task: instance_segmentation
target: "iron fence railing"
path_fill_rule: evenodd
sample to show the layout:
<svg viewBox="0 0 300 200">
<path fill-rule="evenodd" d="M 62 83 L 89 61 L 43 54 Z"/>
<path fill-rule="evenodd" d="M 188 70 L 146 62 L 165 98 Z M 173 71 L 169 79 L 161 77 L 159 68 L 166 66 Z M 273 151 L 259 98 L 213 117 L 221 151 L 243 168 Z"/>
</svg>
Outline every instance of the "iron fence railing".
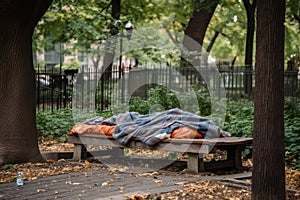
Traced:
<svg viewBox="0 0 300 200">
<path fill-rule="evenodd" d="M 119 69 L 112 67 L 110 71 L 104 71 L 100 69 L 91 69 L 87 67 L 82 67 L 80 71 L 74 70 L 56 71 L 52 69 L 38 69 L 36 73 L 36 106 L 40 109 L 51 109 L 70 108 L 75 105 L 78 108 L 90 108 L 99 111 L 110 110 L 112 105 L 127 102 L 131 96 L 139 96 L 143 98 L 147 98 L 149 94 L 149 89 L 155 87 L 155 85 L 162 85 L 172 90 L 186 92 L 205 87 L 209 92 L 213 91 L 220 95 L 223 87 L 226 94 L 226 99 L 252 99 L 254 94 L 255 82 L 254 71 L 248 67 L 219 67 L 218 72 L 209 67 L 199 68 L 197 69 L 193 67 L 179 68 L 159 64 L 161 65 L 141 66 L 125 71 L 120 72 Z M 285 97 L 290 98 L 300 98 L 300 80 L 297 72 L 285 72 Z"/>
</svg>

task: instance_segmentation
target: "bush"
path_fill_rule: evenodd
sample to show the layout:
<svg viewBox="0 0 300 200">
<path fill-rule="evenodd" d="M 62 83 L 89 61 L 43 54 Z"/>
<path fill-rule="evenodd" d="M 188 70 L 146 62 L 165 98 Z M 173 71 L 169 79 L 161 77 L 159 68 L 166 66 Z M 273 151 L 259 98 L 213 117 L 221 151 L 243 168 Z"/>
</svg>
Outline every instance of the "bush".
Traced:
<svg viewBox="0 0 300 200">
<path fill-rule="evenodd" d="M 300 117 L 300 102 L 296 101 L 288 100 L 285 105 L 285 113 L 284 117 L 285 123 L 285 130 L 286 150 L 286 160 L 287 164 L 293 168 L 297 168 L 300 169 Z"/>
<path fill-rule="evenodd" d="M 253 102 L 245 100 L 241 101 L 228 101 L 227 106 L 227 112 L 225 117 L 225 121 L 223 129 L 226 131 L 230 132 L 233 136 L 242 137 L 253 137 L 254 119 L 254 107 Z"/>
<path fill-rule="evenodd" d="M 72 113 L 72 109 L 66 109 L 52 110 L 54 111 L 48 110 L 38 110 L 37 108 L 36 115 L 37 128 L 38 132 L 40 138 L 41 137 L 45 140 L 55 140 L 59 142 L 67 142 L 67 135 L 74 125 L 75 124 Z M 85 121 L 86 119 L 91 118 L 91 114 L 84 114 L 84 112 L 82 112 L 79 120 Z M 110 112 L 107 112 L 103 113 L 99 113 L 96 115 L 102 116 L 106 118 L 111 116 L 113 114 Z"/>
<path fill-rule="evenodd" d="M 44 138 L 46 140 L 55 140 L 61 142 L 66 142 L 67 140 L 67 134 L 72 128 L 74 124 L 71 109 L 60 109 L 58 110 L 53 110 L 55 111 L 47 110 L 37 110 L 36 120 L 37 122 L 37 128 L 39 136 Z"/>
<path fill-rule="evenodd" d="M 299 100 L 286 100 L 284 110 L 285 141 L 286 154 L 285 158 L 287 165 L 295 169 L 297 168 L 300 169 L 300 133 L 300 104 Z M 248 101 L 229 101 L 227 105 L 227 112 L 223 129 L 231 133 L 235 136 L 253 137 L 254 119 L 254 106 L 252 102 Z"/>
<path fill-rule="evenodd" d="M 207 116 L 211 114 L 211 105 L 210 96 L 208 92 L 203 89 L 199 89 L 195 91 L 191 92 L 183 92 L 181 93 L 173 91 L 164 86 L 159 86 L 150 89 L 149 94 L 149 99 L 144 99 L 140 97 L 136 96 L 131 97 L 129 104 L 129 111 L 133 111 L 138 112 L 141 114 L 147 114 L 151 112 L 156 111 L 168 110 L 174 108 L 179 108 L 203 116 Z"/>
</svg>

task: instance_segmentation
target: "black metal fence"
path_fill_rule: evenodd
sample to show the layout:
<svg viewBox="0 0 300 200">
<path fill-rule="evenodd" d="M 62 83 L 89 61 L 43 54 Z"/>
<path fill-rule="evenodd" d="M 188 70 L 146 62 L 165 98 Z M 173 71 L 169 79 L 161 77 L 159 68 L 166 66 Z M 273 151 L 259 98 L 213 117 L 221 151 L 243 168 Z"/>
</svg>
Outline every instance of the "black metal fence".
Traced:
<svg viewBox="0 0 300 200">
<path fill-rule="evenodd" d="M 243 98 L 252 99 L 254 94 L 255 84 L 254 71 L 242 66 L 234 67 L 220 67 L 217 71 L 210 67 L 194 68 L 178 68 L 160 64 L 158 65 L 147 65 L 123 71 L 113 67 L 109 70 L 93 69 L 86 67 L 82 67 L 80 71 L 76 70 L 67 70 L 58 72 L 52 69 L 38 69 L 36 73 L 36 104 L 38 109 L 51 109 L 70 108 L 75 105 L 78 108 L 90 108 L 99 111 L 110 110 L 112 105 L 127 102 L 131 96 L 139 96 L 146 99 L 149 94 L 149 89 L 155 87 L 155 85 L 162 85 L 172 90 L 186 92 L 205 87 L 209 92 L 213 91 L 218 96 L 226 95 L 226 99 L 239 99 Z M 296 98 L 300 98 L 300 81 L 298 72 L 285 72 L 285 97 Z"/>
<path fill-rule="evenodd" d="M 73 81 L 78 71 L 79 70 L 65 70 L 64 72 L 60 71 L 56 71 L 52 68 L 53 69 L 42 69 L 38 68 L 36 71 L 36 107 L 39 109 L 52 109 L 69 108 L 71 107 L 73 88 Z"/>
</svg>

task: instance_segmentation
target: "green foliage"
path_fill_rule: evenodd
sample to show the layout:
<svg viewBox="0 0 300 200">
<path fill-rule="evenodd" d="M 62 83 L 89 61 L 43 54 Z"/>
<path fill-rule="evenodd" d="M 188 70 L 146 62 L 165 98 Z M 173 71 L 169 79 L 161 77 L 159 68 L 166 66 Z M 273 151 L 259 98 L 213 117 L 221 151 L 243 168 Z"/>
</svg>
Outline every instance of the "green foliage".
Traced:
<svg viewBox="0 0 300 200">
<path fill-rule="evenodd" d="M 244 64 L 245 49 L 246 31 L 246 26 L 247 22 L 246 11 L 244 7 L 242 2 L 229 0 L 225 1 L 220 1 L 212 18 L 206 33 L 204 43 L 203 45 L 206 47 L 210 44 L 211 40 L 217 30 L 220 33 L 210 53 L 216 58 L 222 60 L 232 59 L 237 56 L 236 64 Z"/>
<path fill-rule="evenodd" d="M 4 170 L 13 168 L 14 165 L 12 164 L 6 164 L 2 166 L 3 171 Z"/>
<path fill-rule="evenodd" d="M 158 86 L 154 89 L 150 89 L 150 97 L 149 99 L 150 105 L 160 105 L 166 110 L 167 110 L 178 107 L 179 109 L 180 105 L 175 93 L 167 88 L 163 86 Z"/>
<path fill-rule="evenodd" d="M 61 109 L 57 110 L 37 110 L 36 118 L 38 134 L 46 140 L 56 140 L 60 142 L 66 142 L 67 140 L 67 134 L 72 128 L 74 124 L 72 113 L 70 109 Z"/>
<path fill-rule="evenodd" d="M 207 116 L 211 115 L 211 98 L 209 93 L 206 88 L 201 88 L 197 90 L 196 90 L 195 94 L 196 92 L 197 101 L 199 109 L 199 113 L 195 113 L 203 116 Z"/>
<path fill-rule="evenodd" d="M 120 32 L 120 27 L 115 27 L 115 20 L 111 16 L 111 10 L 112 6 L 110 0 L 68 0 L 62 1 L 58 0 L 54 0 L 50 7 L 37 26 L 33 38 L 33 45 L 35 50 L 41 50 L 58 42 L 73 46 L 75 49 L 84 47 L 88 51 L 92 51 L 91 46 L 96 45 L 110 37 L 113 32 L 115 34 Z M 182 35 L 178 36 L 178 32 L 183 34 L 192 14 L 194 9 L 200 6 L 202 1 L 181 0 L 173 1 L 165 0 L 161 1 L 155 0 L 146 0 L 140 1 L 129 0 L 121 2 L 121 13 L 120 18 L 124 25 L 129 19 L 136 27 L 162 27 L 170 30 L 169 33 L 175 43 L 182 43 Z M 246 11 L 243 5 L 242 1 L 226 0 L 228 1 L 220 1 L 210 22 L 207 31 L 203 44 L 204 48 L 207 47 L 216 31 L 220 32 L 212 50 L 211 54 L 218 59 L 231 59 L 237 55 L 236 65 L 244 63 L 246 31 L 247 20 Z M 300 50 L 297 42 L 300 38 L 299 34 L 299 24 L 296 19 L 299 14 L 299 5 L 298 0 L 287 0 L 286 16 L 285 57 L 287 61 L 293 55 L 298 55 Z M 157 54 L 156 50 L 146 50 L 149 53 Z M 139 55 L 144 55 L 140 52 Z M 158 55 L 157 59 L 160 59 Z"/>
<path fill-rule="evenodd" d="M 254 122 L 254 107 L 253 102 L 245 100 L 242 100 L 238 101 L 229 101 L 227 104 L 227 112 L 225 117 L 225 121 L 223 129 L 226 131 L 230 132 L 233 136 L 246 137 L 253 137 L 252 132 L 253 134 Z"/>
<path fill-rule="evenodd" d="M 300 115 L 300 104 L 299 100 L 286 100 L 285 104 L 284 115 L 285 127 L 286 155 L 285 159 L 288 166 L 300 169 Z M 253 137 L 254 117 L 254 106 L 252 102 L 248 101 L 229 101 L 227 105 L 227 112 L 223 129 L 229 132 L 234 136 Z"/>
<path fill-rule="evenodd" d="M 138 112 L 142 114 L 148 114 L 149 112 L 153 112 L 167 110 L 174 108 L 178 108 L 198 114 L 202 116 L 207 116 L 211 114 L 211 105 L 209 93 L 204 89 L 199 89 L 195 91 L 189 92 L 184 92 L 180 93 L 175 91 L 173 91 L 164 86 L 159 85 L 153 88 L 150 88 L 149 93 L 149 98 L 145 99 L 137 96 L 133 96 L 130 100 L 129 105 L 129 110 Z"/>
<path fill-rule="evenodd" d="M 72 59 L 71 62 L 67 63 L 64 63 L 62 66 L 62 70 L 75 69 L 79 69 L 82 65 L 80 64 L 82 63 L 75 59 Z M 54 70 L 59 70 L 60 66 L 58 65 L 57 64 L 54 68 L 56 69 Z"/>
<path fill-rule="evenodd" d="M 285 105 L 285 113 L 284 117 L 285 123 L 285 129 L 286 149 L 286 161 L 289 166 L 300 169 L 300 145 L 299 147 L 300 141 L 300 103 L 298 99 L 298 101 L 294 101 L 288 100 Z"/>
<path fill-rule="evenodd" d="M 146 101 L 142 98 L 137 96 L 133 96 L 130 100 L 129 106 L 130 104 L 129 110 L 138 112 L 142 114 L 148 114 L 150 110 L 151 111 L 158 111 L 167 110 L 173 108 L 178 108 L 181 106 L 180 105 L 177 98 L 175 94 L 167 88 L 163 86 L 158 86 L 150 89 L 149 93 L 149 97 Z"/>
<path fill-rule="evenodd" d="M 52 110 L 54 111 L 48 110 L 41 110 L 37 109 L 36 114 L 37 129 L 38 131 L 39 136 L 46 140 L 55 140 L 59 142 L 67 142 L 67 135 L 70 130 L 71 130 L 75 123 L 73 117 L 73 110 L 71 109 L 66 109 Z M 81 122 L 84 121 L 89 118 L 95 117 L 88 113 L 81 112 L 80 117 L 82 117 L 77 119 Z M 97 116 L 102 116 L 106 118 L 112 116 L 112 112 L 104 112 L 102 113 L 98 113 Z"/>
<path fill-rule="evenodd" d="M 37 26 L 34 36 L 34 45 L 35 49 L 43 49 L 43 47 L 48 47 L 58 42 L 67 43 L 76 40 L 76 43 L 72 42 L 72 45 L 75 49 L 77 45 L 81 47 L 89 47 L 93 44 L 107 38 L 110 34 L 110 27 L 113 21 L 111 17 L 108 0 L 77 0 L 79 1 L 68 0 L 62 1 L 54 0 L 52 4 Z M 45 38 L 45 36 L 51 36 L 51 39 Z"/>
</svg>

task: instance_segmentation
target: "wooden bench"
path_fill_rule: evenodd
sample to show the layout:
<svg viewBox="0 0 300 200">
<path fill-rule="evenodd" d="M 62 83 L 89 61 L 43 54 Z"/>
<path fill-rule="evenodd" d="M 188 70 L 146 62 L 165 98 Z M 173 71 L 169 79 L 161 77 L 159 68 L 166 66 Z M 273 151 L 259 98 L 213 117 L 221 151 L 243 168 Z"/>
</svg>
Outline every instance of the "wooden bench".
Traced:
<svg viewBox="0 0 300 200">
<path fill-rule="evenodd" d="M 68 135 L 68 142 L 74 144 L 74 148 L 73 159 L 78 160 L 85 159 L 88 153 L 85 145 L 110 146 L 110 147 L 143 149 L 152 150 L 160 150 L 174 152 L 188 153 L 187 166 L 187 170 L 195 173 L 204 172 L 208 170 L 226 168 L 243 169 L 241 152 L 245 149 L 246 146 L 252 144 L 252 138 L 230 137 L 219 138 L 211 139 L 167 139 L 153 146 L 148 146 L 141 142 L 136 140 L 132 140 L 126 147 L 122 145 L 112 137 L 105 136 L 105 135 L 85 133 L 79 136 L 77 135 Z M 203 160 L 203 156 L 216 151 L 218 149 L 227 151 L 227 160 L 218 161 L 204 162 Z"/>
</svg>

